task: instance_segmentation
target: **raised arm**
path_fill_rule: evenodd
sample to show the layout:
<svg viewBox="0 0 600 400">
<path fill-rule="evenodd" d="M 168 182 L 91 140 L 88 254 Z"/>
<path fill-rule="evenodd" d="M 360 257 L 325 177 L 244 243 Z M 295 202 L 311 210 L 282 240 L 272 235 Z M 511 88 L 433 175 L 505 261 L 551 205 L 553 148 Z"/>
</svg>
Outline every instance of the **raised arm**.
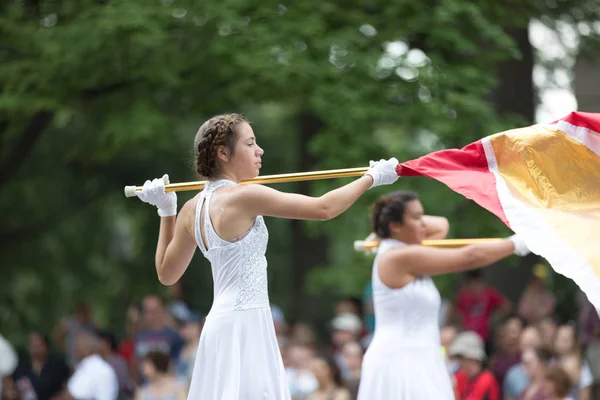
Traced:
<svg viewBox="0 0 600 400">
<path fill-rule="evenodd" d="M 488 265 L 514 254 L 521 255 L 526 255 L 529 251 L 517 235 L 504 240 L 488 243 L 475 244 L 455 249 L 441 249 L 415 245 L 388 251 L 382 255 L 379 264 L 381 269 L 387 275 L 403 276 L 407 275 L 418 276 L 427 275 L 432 276 L 473 269 Z"/>
<path fill-rule="evenodd" d="M 231 192 L 228 203 L 235 205 L 245 214 L 252 218 L 259 215 L 292 219 L 317 220 L 329 220 L 339 215 L 345 211 L 369 188 L 385 184 L 391 184 L 398 179 L 396 168 L 398 162 L 395 158 L 385 161 L 380 161 L 362 177 L 346 185 L 331 191 L 319 197 L 313 197 L 304 195 L 281 192 L 266 186 L 258 185 L 244 185 Z"/>
<path fill-rule="evenodd" d="M 449 230 L 449 222 L 446 217 L 425 215 L 422 217 L 425 224 L 425 239 L 445 239 L 448 234 Z"/>
</svg>

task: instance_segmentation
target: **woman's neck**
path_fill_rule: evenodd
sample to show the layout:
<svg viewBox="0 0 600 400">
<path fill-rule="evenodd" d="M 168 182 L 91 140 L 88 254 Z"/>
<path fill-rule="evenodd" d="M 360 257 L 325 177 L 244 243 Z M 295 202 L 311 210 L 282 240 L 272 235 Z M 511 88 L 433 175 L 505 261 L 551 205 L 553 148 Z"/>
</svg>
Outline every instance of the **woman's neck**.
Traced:
<svg viewBox="0 0 600 400">
<path fill-rule="evenodd" d="M 223 173 L 213 179 L 216 180 L 227 180 L 232 181 L 238 183 L 240 182 L 240 179 L 239 179 L 232 174 L 228 173 Z"/>
</svg>

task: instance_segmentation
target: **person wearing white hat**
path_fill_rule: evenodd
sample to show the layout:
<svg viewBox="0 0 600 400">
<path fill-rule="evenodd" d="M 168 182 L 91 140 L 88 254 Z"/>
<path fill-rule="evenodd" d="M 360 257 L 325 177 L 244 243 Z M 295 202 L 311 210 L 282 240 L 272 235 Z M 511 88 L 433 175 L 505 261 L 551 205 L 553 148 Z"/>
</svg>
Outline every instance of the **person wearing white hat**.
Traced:
<svg viewBox="0 0 600 400">
<path fill-rule="evenodd" d="M 500 386 L 491 372 L 483 368 L 483 363 L 486 359 L 485 346 L 481 337 L 476 333 L 472 331 L 467 331 L 459 334 L 448 350 L 449 357 L 458 359 L 461 368 L 454 375 L 456 396 L 458 399 L 481 400 L 500 400 Z"/>
</svg>

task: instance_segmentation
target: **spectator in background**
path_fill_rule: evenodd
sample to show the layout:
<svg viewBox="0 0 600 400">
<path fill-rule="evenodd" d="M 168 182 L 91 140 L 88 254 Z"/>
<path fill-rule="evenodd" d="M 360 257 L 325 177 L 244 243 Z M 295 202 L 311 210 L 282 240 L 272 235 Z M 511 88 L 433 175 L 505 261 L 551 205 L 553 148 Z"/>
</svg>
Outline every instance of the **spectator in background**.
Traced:
<svg viewBox="0 0 600 400">
<path fill-rule="evenodd" d="M 77 334 L 75 341 L 75 354 L 77 362 L 75 371 L 68 381 L 66 393 L 66 400 L 117 400 L 119 393 L 119 386 L 116 374 L 111 365 L 100 356 L 100 338 L 94 333 L 82 331 Z"/>
<path fill-rule="evenodd" d="M 511 303 L 498 291 L 483 281 L 483 271 L 480 269 L 471 270 L 466 273 L 467 281 L 464 287 L 458 292 L 453 305 L 452 312 L 458 315 L 462 330 L 467 331 L 474 331 L 483 339 L 486 344 L 486 348 L 489 353 L 490 347 L 490 321 L 492 316 L 495 311 L 500 311 L 507 314 L 511 311 Z"/>
<path fill-rule="evenodd" d="M 179 321 L 179 332 L 184 341 L 184 344 L 182 350 L 178 359 L 175 363 L 175 369 L 178 380 L 188 389 L 191 381 L 194 364 L 199 344 L 204 317 L 200 313 L 189 311 L 186 315 L 182 315 L 183 318 Z"/>
<path fill-rule="evenodd" d="M 593 383 L 593 379 L 589 365 L 583 358 L 581 347 L 577 340 L 577 334 L 575 324 L 564 324 L 559 327 L 555 338 L 554 351 L 557 357 L 558 364 L 563 368 L 569 377 L 572 385 L 571 392 L 571 396 L 576 400 L 591 400 L 591 387 Z"/>
<path fill-rule="evenodd" d="M 456 399 L 460 400 L 501 400 L 499 385 L 495 378 L 491 372 L 483 368 L 483 363 L 486 357 L 483 339 L 475 332 L 469 331 L 459 333 L 454 342 L 450 347 L 448 352 L 449 356 L 458 358 L 460 365 L 459 370 L 454 374 Z"/>
<path fill-rule="evenodd" d="M 348 314 L 352 314 L 358 317 L 361 322 L 359 334 L 359 338 L 364 338 L 369 332 L 364 324 L 363 309 L 362 302 L 360 298 L 350 297 L 345 297 L 340 300 L 336 303 L 335 310 L 336 316 Z"/>
<path fill-rule="evenodd" d="M 542 386 L 542 391 L 545 397 L 544 400 L 575 400 L 569 396 L 569 392 L 571 385 L 569 377 L 565 371 L 559 366 L 551 366 L 545 374 Z"/>
<path fill-rule="evenodd" d="M 49 338 L 41 332 L 34 331 L 29 334 L 28 343 L 28 357 L 21 360 L 13 375 L 14 381 L 22 399 L 27 400 L 33 399 L 42 400 L 47 400 L 60 393 L 69 376 L 70 372 L 68 366 L 62 361 L 50 356 L 50 345 Z"/>
<path fill-rule="evenodd" d="M 316 351 L 318 347 L 318 341 L 315 333 L 312 327 L 308 323 L 302 322 L 297 322 L 292 326 L 291 333 L 291 339 L 293 342 L 300 343 L 311 348 Z"/>
<path fill-rule="evenodd" d="M 175 328 L 178 320 L 182 320 L 191 312 L 191 308 L 186 299 L 186 288 L 184 285 L 183 281 L 179 281 L 168 287 L 168 303 L 166 307 L 168 311 L 168 315 L 172 317 L 173 321 L 167 321 L 167 325 Z"/>
<path fill-rule="evenodd" d="M 364 353 L 363 349 L 359 343 L 355 341 L 351 341 L 344 344 L 341 353 L 344 365 L 346 366 L 345 373 L 342 374 L 342 378 L 345 387 L 347 387 L 350 391 L 352 399 L 356 399 L 360 382 L 362 362 Z"/>
<path fill-rule="evenodd" d="M 113 369 L 116 375 L 118 383 L 120 396 L 130 396 L 134 394 L 135 385 L 131 377 L 128 364 L 123 357 L 119 354 L 117 352 L 118 343 L 115 335 L 110 332 L 104 331 L 99 333 L 100 347 L 100 355 Z"/>
<path fill-rule="evenodd" d="M 77 335 L 80 331 L 95 332 L 97 327 L 97 326 L 93 319 L 91 307 L 85 302 L 81 302 L 76 307 L 72 315 L 67 317 L 60 321 L 54 331 L 54 339 L 59 349 L 65 353 L 67 358 L 67 364 L 72 368 L 75 364 L 76 359 L 74 342 Z"/>
<path fill-rule="evenodd" d="M 555 338 L 558 328 L 558 324 L 552 316 L 548 316 L 541 319 L 541 320 L 537 325 L 541 335 L 542 341 L 542 346 L 552 349 L 554 346 Z"/>
<path fill-rule="evenodd" d="M 362 307 L 361 300 L 356 298 L 351 297 L 347 297 L 340 300 L 336 303 L 335 310 L 335 315 L 340 315 L 348 313 L 353 314 L 362 319 Z"/>
<path fill-rule="evenodd" d="M 503 394 L 505 400 L 518 400 L 521 393 L 523 393 L 530 383 L 530 379 L 526 372 L 523 362 L 520 359 L 519 363 L 510 368 L 506 374 L 503 382 L 501 382 L 503 386 Z M 527 351 L 533 351 L 541 346 L 542 342 L 541 336 L 538 329 L 534 326 L 529 326 L 524 328 L 519 339 L 519 349 L 521 356 Z"/>
<path fill-rule="evenodd" d="M 310 366 L 311 370 L 318 382 L 318 388 L 309 396 L 307 400 L 350 400 L 350 393 L 348 389 L 344 387 L 339 368 L 337 366 L 335 360 L 321 356 L 312 360 Z"/>
<path fill-rule="evenodd" d="M 578 320 L 579 340 L 582 345 L 586 346 L 592 343 L 600 341 L 600 318 L 597 311 L 593 305 L 583 293 L 579 293 L 583 297 L 581 300 L 581 305 Z"/>
<path fill-rule="evenodd" d="M 139 366 L 140 361 L 144 358 L 147 353 L 154 350 L 166 352 L 170 355 L 172 362 L 176 362 L 178 358 L 184 343 L 179 333 L 167 325 L 167 317 L 165 308 L 161 299 L 155 295 L 149 295 L 144 298 L 142 302 L 143 322 L 143 328 L 137 332 L 134 338 L 134 344 L 136 359 L 136 366 Z M 134 378 L 142 378 L 137 372 Z"/>
<path fill-rule="evenodd" d="M 584 357 L 587 361 L 594 380 L 591 391 L 592 391 L 591 398 L 596 399 L 600 399 L 600 320 L 598 312 L 583 292 L 580 292 L 580 311 L 578 323 L 579 337 L 579 341 L 584 349 Z"/>
<path fill-rule="evenodd" d="M 186 400 L 187 394 L 187 390 L 175 377 L 171 376 L 169 372 L 171 361 L 169 353 L 158 350 L 150 350 L 141 360 L 140 368 L 146 382 L 143 386 L 136 391 L 135 400 L 157 400 L 161 399 L 178 400 Z"/>
<path fill-rule="evenodd" d="M 291 395 L 294 400 L 306 400 L 309 395 L 317 389 L 318 383 L 313 373 L 310 368 L 310 364 L 315 356 L 315 350 L 310 346 L 300 342 L 292 342 L 285 349 L 284 357 L 286 362 L 285 369 Z"/>
<path fill-rule="evenodd" d="M 331 322 L 332 330 L 332 341 L 334 358 L 344 377 L 349 373 L 348 368 L 345 363 L 341 353 L 342 348 L 346 343 L 359 340 L 362 327 L 362 321 L 358 316 L 352 313 L 343 313 L 336 316 Z"/>
<path fill-rule="evenodd" d="M 285 316 L 281 308 L 274 304 L 271 304 L 271 312 L 274 324 L 275 333 L 277 338 L 280 343 L 288 334 L 288 326 L 286 321 Z"/>
<path fill-rule="evenodd" d="M 445 360 L 447 367 L 452 376 L 459 368 L 459 364 L 457 360 L 452 359 L 448 355 L 448 350 L 456 339 L 458 333 L 458 329 L 452 325 L 447 325 L 442 327 L 440 331 L 440 339 L 442 350 Z"/>
<path fill-rule="evenodd" d="M 522 356 L 522 362 L 530 382 L 526 389 L 519 395 L 519 400 L 545 400 L 542 385 L 547 371 L 553 360 L 553 352 L 545 348 L 527 349 Z"/>
<path fill-rule="evenodd" d="M 545 287 L 545 281 L 548 275 L 548 268 L 541 264 L 536 264 L 533 268 L 533 276 L 519 299 L 518 308 L 518 315 L 525 320 L 527 324 L 537 324 L 544 318 L 552 315 L 555 311 L 556 301 L 554 294 Z"/>
<path fill-rule="evenodd" d="M 133 340 L 135 336 L 141 327 L 142 322 L 141 319 L 141 303 L 134 303 L 129 306 L 126 313 L 125 330 L 125 338 L 120 343 L 117 351 L 126 361 L 131 366 L 135 361 L 135 352 Z"/>
<path fill-rule="evenodd" d="M 495 353 L 490 359 L 489 367 L 499 383 L 504 382 L 505 377 L 509 369 L 515 365 L 519 364 L 521 360 L 521 356 L 519 346 L 519 341 L 523 328 L 523 323 L 518 317 L 513 315 L 505 319 L 500 326 L 499 333 L 497 340 L 499 347 Z"/>
</svg>

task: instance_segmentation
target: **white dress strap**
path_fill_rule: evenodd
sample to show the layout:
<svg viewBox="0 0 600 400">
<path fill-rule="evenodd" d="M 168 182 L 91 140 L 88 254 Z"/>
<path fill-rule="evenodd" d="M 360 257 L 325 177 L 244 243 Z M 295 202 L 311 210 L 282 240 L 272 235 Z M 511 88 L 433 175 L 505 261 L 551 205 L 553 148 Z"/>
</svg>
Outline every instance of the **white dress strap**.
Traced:
<svg viewBox="0 0 600 400">
<path fill-rule="evenodd" d="M 196 206 L 195 219 L 195 238 L 198 246 L 202 252 L 202 253 L 206 253 L 208 250 L 204 244 L 202 237 L 202 232 L 200 227 L 202 207 L 205 202 L 206 196 L 206 192 L 204 189 L 201 193 Z M 206 230 L 206 226 L 205 224 L 204 235 L 207 238 Z"/>
<path fill-rule="evenodd" d="M 197 244 L 205 256 L 217 243 L 217 246 L 230 244 L 219 237 L 213 225 L 210 216 L 210 206 L 212 195 L 219 188 L 226 186 L 237 186 L 237 183 L 224 179 L 214 181 L 209 181 L 203 190 L 196 206 L 195 225 L 195 233 Z M 202 207 L 204 204 L 204 215 L 203 232 L 200 228 L 202 221 Z M 204 233 L 204 241 L 201 234 Z"/>
</svg>

